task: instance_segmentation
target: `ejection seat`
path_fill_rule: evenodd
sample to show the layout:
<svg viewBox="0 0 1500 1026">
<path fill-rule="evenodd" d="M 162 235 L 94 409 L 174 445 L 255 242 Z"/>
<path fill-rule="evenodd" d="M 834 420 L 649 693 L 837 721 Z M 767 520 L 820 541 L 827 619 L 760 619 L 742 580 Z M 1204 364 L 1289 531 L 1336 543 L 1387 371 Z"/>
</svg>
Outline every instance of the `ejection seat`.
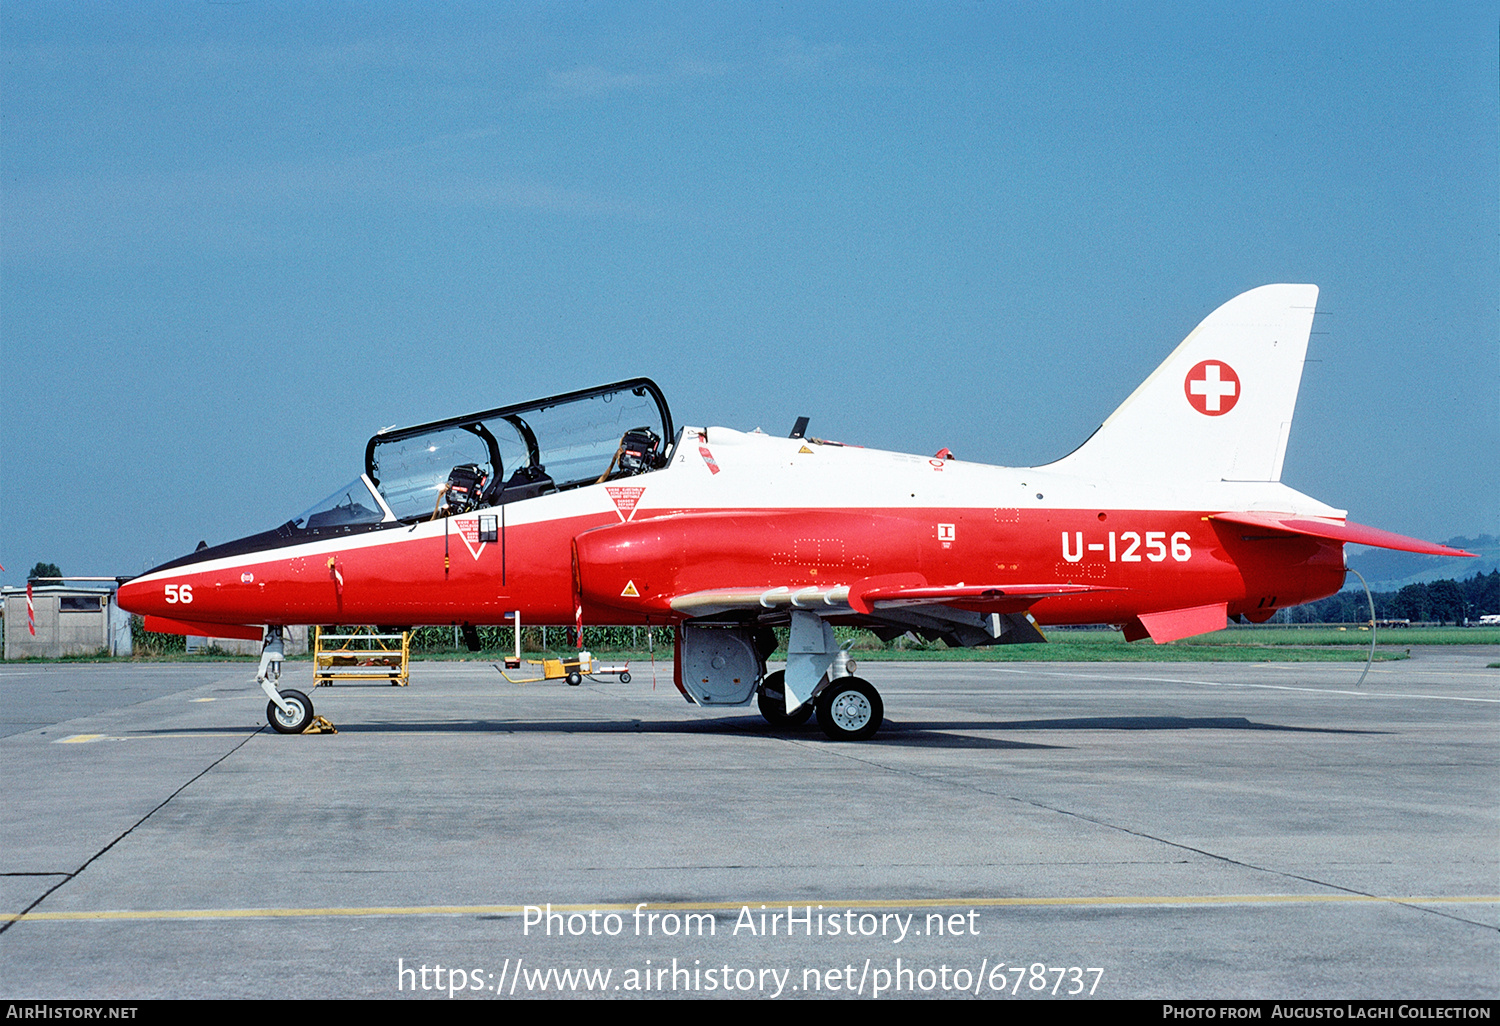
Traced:
<svg viewBox="0 0 1500 1026">
<path fill-rule="evenodd" d="M 555 483 L 542 466 L 528 464 L 517 469 L 498 491 L 498 494 L 490 497 L 491 504 L 506 504 L 531 498 L 557 490 Z"/>
</svg>

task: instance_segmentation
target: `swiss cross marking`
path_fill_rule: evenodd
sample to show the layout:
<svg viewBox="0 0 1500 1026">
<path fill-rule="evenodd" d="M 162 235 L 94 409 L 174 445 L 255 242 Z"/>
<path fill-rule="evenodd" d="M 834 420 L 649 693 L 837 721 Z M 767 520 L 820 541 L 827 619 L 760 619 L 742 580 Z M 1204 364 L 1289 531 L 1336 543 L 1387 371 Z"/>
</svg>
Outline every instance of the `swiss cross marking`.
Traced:
<svg viewBox="0 0 1500 1026">
<path fill-rule="evenodd" d="M 1184 385 L 1186 397 L 1195 410 L 1209 416 L 1218 416 L 1229 412 L 1236 404 L 1240 395 L 1240 381 L 1234 370 L 1226 362 L 1209 360 L 1198 363 L 1187 374 Z"/>
</svg>

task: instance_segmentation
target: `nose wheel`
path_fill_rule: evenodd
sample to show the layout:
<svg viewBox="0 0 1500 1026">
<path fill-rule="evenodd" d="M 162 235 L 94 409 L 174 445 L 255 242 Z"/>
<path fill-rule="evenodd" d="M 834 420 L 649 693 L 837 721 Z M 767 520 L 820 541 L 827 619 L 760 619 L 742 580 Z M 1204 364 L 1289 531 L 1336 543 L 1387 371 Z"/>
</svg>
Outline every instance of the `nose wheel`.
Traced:
<svg viewBox="0 0 1500 1026">
<path fill-rule="evenodd" d="M 298 691 L 289 689 L 278 692 L 287 708 L 280 707 L 273 701 L 268 703 L 267 716 L 270 726 L 280 734 L 300 734 L 306 729 L 313 717 L 313 704 L 306 695 Z"/>
</svg>

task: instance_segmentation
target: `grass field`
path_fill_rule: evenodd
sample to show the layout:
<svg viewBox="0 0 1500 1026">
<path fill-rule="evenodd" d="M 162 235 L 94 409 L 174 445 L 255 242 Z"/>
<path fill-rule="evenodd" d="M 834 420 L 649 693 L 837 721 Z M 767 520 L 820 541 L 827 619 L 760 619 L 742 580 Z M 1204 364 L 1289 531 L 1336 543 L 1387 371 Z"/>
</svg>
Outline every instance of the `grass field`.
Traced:
<svg viewBox="0 0 1500 1026">
<path fill-rule="evenodd" d="M 1323 625 L 1237 627 L 1164 645 L 1146 642 L 1126 643 L 1118 630 L 1049 628 L 1047 644 L 1006 645 L 975 649 L 951 649 L 942 644 L 886 646 L 868 632 L 838 629 L 841 642 L 853 642 L 852 659 L 869 661 L 1136 662 L 1282 662 L 1362 661 L 1368 657 L 1370 634 L 1367 628 Z M 1416 627 L 1378 630 L 1376 660 L 1407 659 L 1407 648 L 1424 645 L 1500 645 L 1500 628 Z M 412 652 L 413 660 L 500 661 L 510 649 L 475 652 L 451 651 Z M 138 661 L 208 662 L 236 661 L 257 662 L 258 657 L 211 652 L 191 655 L 180 653 L 134 658 Z M 652 654 L 646 651 L 600 651 L 593 654 L 605 661 L 649 662 Z M 655 652 L 656 663 L 670 667 L 674 658 L 669 635 L 662 634 Z M 20 660 L 26 662 L 130 661 L 128 656 L 115 661 L 106 656 L 73 656 L 55 660 Z M 780 648 L 770 660 L 784 661 L 786 651 Z M 293 661 L 307 661 L 308 655 L 289 657 Z M 527 652 L 528 657 L 539 658 L 541 653 Z"/>
<path fill-rule="evenodd" d="M 1371 634 L 1366 627 L 1324 625 L 1235 627 L 1182 642 L 1200 645 L 1229 645 L 1250 644 L 1275 646 L 1330 645 L 1369 646 Z M 1380 629 L 1377 633 L 1377 644 L 1396 646 L 1425 645 L 1500 645 L 1500 627 L 1405 627 L 1401 628 Z M 1075 631 L 1058 631 L 1056 635 L 1083 633 Z"/>
<path fill-rule="evenodd" d="M 1006 645 L 975 649 L 951 649 L 940 643 L 927 646 L 886 647 L 868 633 L 839 630 L 840 640 L 855 642 L 850 656 L 858 661 L 964 661 L 1193 662 L 1285 662 L 1364 661 L 1368 656 L 1370 633 L 1361 627 L 1315 626 L 1237 627 L 1164 645 L 1147 642 L 1127 643 L 1118 631 L 1099 629 L 1051 629 L 1048 644 Z M 1500 645 L 1500 628 L 1433 628 L 1384 629 L 1377 634 L 1376 660 L 1407 659 L 1406 649 L 1420 644 Z M 448 652 L 413 655 L 420 659 L 497 660 L 509 652 Z M 595 655 L 605 660 L 644 663 L 651 657 L 645 651 L 594 651 Z M 671 664 L 671 644 L 665 638 L 654 654 L 658 664 Z M 780 648 L 770 660 L 784 661 L 786 651 Z"/>
</svg>

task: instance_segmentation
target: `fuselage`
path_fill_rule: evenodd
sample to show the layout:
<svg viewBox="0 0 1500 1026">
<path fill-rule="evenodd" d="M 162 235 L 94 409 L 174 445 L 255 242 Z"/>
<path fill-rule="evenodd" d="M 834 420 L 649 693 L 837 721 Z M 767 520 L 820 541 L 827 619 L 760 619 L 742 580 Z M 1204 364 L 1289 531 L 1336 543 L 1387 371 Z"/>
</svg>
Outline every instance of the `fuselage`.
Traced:
<svg viewBox="0 0 1500 1026">
<path fill-rule="evenodd" d="M 247 539 L 166 564 L 120 587 L 119 604 L 132 612 L 206 624 L 500 624 L 516 610 L 531 624 L 662 624 L 686 619 L 672 599 L 713 588 L 825 588 L 892 574 L 918 575 L 930 585 L 994 585 L 1042 581 L 1100 586 L 1109 590 L 1040 599 L 1029 610 L 1038 624 L 1123 623 L 1143 613 L 1224 602 L 1228 612 L 1262 619 L 1273 610 L 1335 593 L 1345 580 L 1342 544 L 1316 538 L 1261 534 L 1210 519 L 1219 511 L 1252 509 L 1338 518 L 1344 513 L 1272 482 L 1177 484 L 1162 481 L 1088 480 L 1047 468 L 1007 468 L 715 428 L 683 430 L 666 467 L 434 519 L 385 522 L 310 539 Z"/>
</svg>

